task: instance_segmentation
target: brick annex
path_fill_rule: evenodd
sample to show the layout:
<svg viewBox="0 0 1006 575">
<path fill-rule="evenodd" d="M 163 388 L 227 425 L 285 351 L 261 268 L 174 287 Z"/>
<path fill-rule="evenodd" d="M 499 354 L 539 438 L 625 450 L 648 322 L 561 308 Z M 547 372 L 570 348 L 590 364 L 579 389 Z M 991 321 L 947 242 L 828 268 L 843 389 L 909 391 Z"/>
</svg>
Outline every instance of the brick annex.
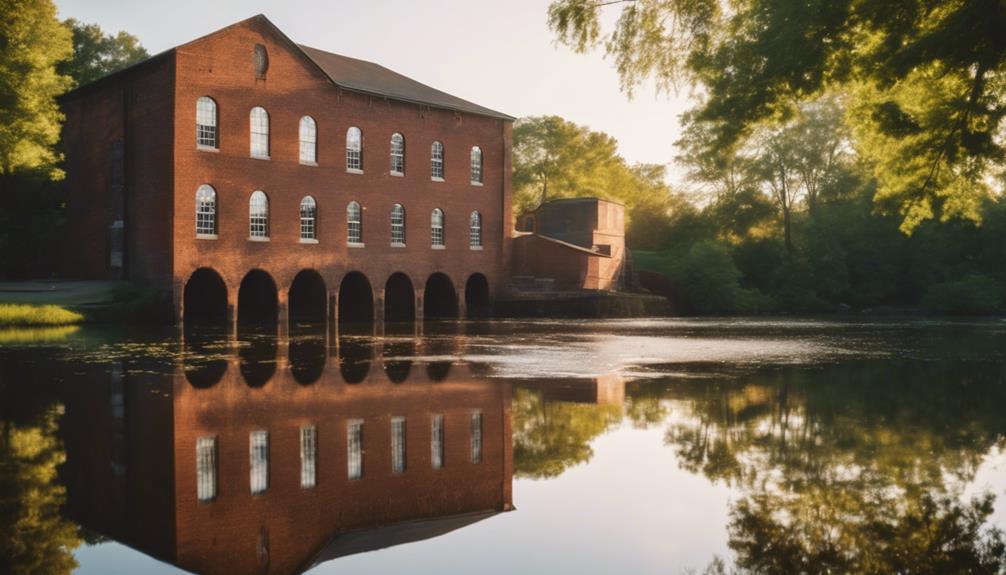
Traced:
<svg viewBox="0 0 1006 575">
<path fill-rule="evenodd" d="M 505 282 L 512 226 L 510 211 L 511 134 L 513 118 L 434 89 L 377 65 L 295 44 L 261 14 L 175 48 L 74 91 L 63 98 L 68 204 L 69 276 L 94 279 L 122 278 L 171 293 L 177 319 L 278 319 L 282 326 L 290 318 L 375 322 L 486 313 L 493 293 Z"/>
</svg>

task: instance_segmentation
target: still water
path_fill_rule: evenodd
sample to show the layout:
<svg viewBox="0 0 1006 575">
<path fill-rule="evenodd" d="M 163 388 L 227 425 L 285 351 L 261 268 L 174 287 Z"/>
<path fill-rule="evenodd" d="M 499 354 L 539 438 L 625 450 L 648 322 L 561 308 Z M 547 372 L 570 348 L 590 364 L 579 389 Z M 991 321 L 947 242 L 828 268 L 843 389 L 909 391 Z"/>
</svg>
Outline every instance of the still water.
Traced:
<svg viewBox="0 0 1006 575">
<path fill-rule="evenodd" d="M 100 329 L 0 333 L 0 572 L 23 573 L 434 573 L 1006 573 L 1006 322 L 746 320 L 658 320 L 458 323 L 425 326 L 424 333 L 378 338 L 342 336 L 305 329 L 281 338 L 252 333 L 224 335 Z"/>
</svg>

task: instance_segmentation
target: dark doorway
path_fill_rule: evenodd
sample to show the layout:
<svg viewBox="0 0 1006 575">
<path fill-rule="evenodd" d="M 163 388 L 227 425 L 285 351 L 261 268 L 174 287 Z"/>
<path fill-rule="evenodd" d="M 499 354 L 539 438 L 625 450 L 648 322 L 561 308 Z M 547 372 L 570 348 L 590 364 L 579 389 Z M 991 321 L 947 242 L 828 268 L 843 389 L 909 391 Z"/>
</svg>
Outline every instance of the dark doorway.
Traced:
<svg viewBox="0 0 1006 575">
<path fill-rule="evenodd" d="M 271 327 L 275 327 L 278 323 L 278 309 L 276 284 L 268 273 L 257 269 L 247 273 L 240 285 L 238 299 L 238 324 Z"/>
<path fill-rule="evenodd" d="M 443 273 L 433 273 L 426 282 L 424 294 L 424 318 L 432 319 L 457 318 L 458 314 L 458 306 L 457 295 L 451 280 Z"/>
<path fill-rule="evenodd" d="M 227 288 L 223 280 L 215 270 L 208 268 L 200 268 L 193 273 L 185 285 L 183 295 L 183 319 L 186 325 L 193 324 L 225 324 L 227 316 Z"/>
<path fill-rule="evenodd" d="M 415 292 L 411 280 L 403 273 L 399 272 L 390 276 L 385 287 L 384 303 L 386 332 L 411 331 L 415 320 Z"/>
<path fill-rule="evenodd" d="M 373 293 L 370 283 L 361 272 L 351 272 L 345 276 L 340 285 L 339 292 L 338 311 L 339 315 L 338 320 L 340 333 L 371 333 L 373 329 L 374 308 Z"/>
<path fill-rule="evenodd" d="M 481 318 L 488 317 L 491 313 L 488 281 L 484 275 L 480 273 L 475 273 L 468 278 L 465 288 L 465 300 L 467 317 L 472 318 Z"/>
<path fill-rule="evenodd" d="M 318 272 L 309 268 L 298 273 L 291 285 L 288 296 L 289 316 L 291 323 L 316 324 L 324 324 L 326 319 L 327 297 L 327 289 L 324 281 Z"/>
</svg>

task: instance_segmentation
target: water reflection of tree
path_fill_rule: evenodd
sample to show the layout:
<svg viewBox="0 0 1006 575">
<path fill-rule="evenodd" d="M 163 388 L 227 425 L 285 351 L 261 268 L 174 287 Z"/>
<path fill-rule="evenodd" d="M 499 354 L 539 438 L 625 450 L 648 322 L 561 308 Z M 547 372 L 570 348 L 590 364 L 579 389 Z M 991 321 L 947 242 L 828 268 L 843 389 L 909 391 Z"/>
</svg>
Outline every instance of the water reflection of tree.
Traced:
<svg viewBox="0 0 1006 575">
<path fill-rule="evenodd" d="M 684 407 L 671 418 L 666 437 L 684 468 L 739 488 L 742 497 L 733 504 L 728 531 L 739 570 L 758 573 L 999 573 L 1006 568 L 1006 548 L 1001 530 L 986 526 L 995 499 L 991 493 L 968 501 L 962 494 L 985 455 L 997 444 L 1002 445 L 1006 424 L 1000 408 L 1006 403 L 1006 385 L 988 366 L 888 364 L 837 366 L 820 370 L 790 369 L 728 381 L 686 383 L 672 392 Z"/>
<path fill-rule="evenodd" d="M 545 401 L 541 390 L 515 386 L 512 405 L 513 445 L 515 473 L 516 477 L 545 478 L 558 476 L 569 467 L 590 460 L 594 452 L 589 444 L 592 439 L 620 422 L 623 409 L 618 405 L 603 405 Z"/>
<path fill-rule="evenodd" d="M 30 573 L 70 573 L 77 565 L 72 552 L 80 543 L 76 526 L 60 516 L 59 511 L 65 500 L 65 489 L 57 480 L 57 467 L 65 460 L 65 453 L 57 435 L 58 420 L 62 409 L 53 407 L 38 416 L 34 422 L 22 425 L 9 421 L 0 422 L 0 572 L 13 574 Z"/>
</svg>

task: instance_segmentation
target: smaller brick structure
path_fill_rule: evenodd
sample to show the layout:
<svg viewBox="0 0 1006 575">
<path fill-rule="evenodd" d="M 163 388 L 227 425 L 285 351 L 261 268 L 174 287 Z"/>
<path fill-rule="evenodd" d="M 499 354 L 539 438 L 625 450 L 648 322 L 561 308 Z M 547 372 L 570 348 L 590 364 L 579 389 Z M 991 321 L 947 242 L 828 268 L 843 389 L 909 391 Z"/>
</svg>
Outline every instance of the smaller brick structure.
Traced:
<svg viewBox="0 0 1006 575">
<path fill-rule="evenodd" d="M 543 204 L 533 211 L 521 215 L 517 220 L 517 232 L 513 241 L 513 287 L 521 291 L 552 290 L 607 290 L 616 291 L 624 287 L 625 258 L 624 205 L 597 198 L 570 198 L 554 200 Z"/>
</svg>

